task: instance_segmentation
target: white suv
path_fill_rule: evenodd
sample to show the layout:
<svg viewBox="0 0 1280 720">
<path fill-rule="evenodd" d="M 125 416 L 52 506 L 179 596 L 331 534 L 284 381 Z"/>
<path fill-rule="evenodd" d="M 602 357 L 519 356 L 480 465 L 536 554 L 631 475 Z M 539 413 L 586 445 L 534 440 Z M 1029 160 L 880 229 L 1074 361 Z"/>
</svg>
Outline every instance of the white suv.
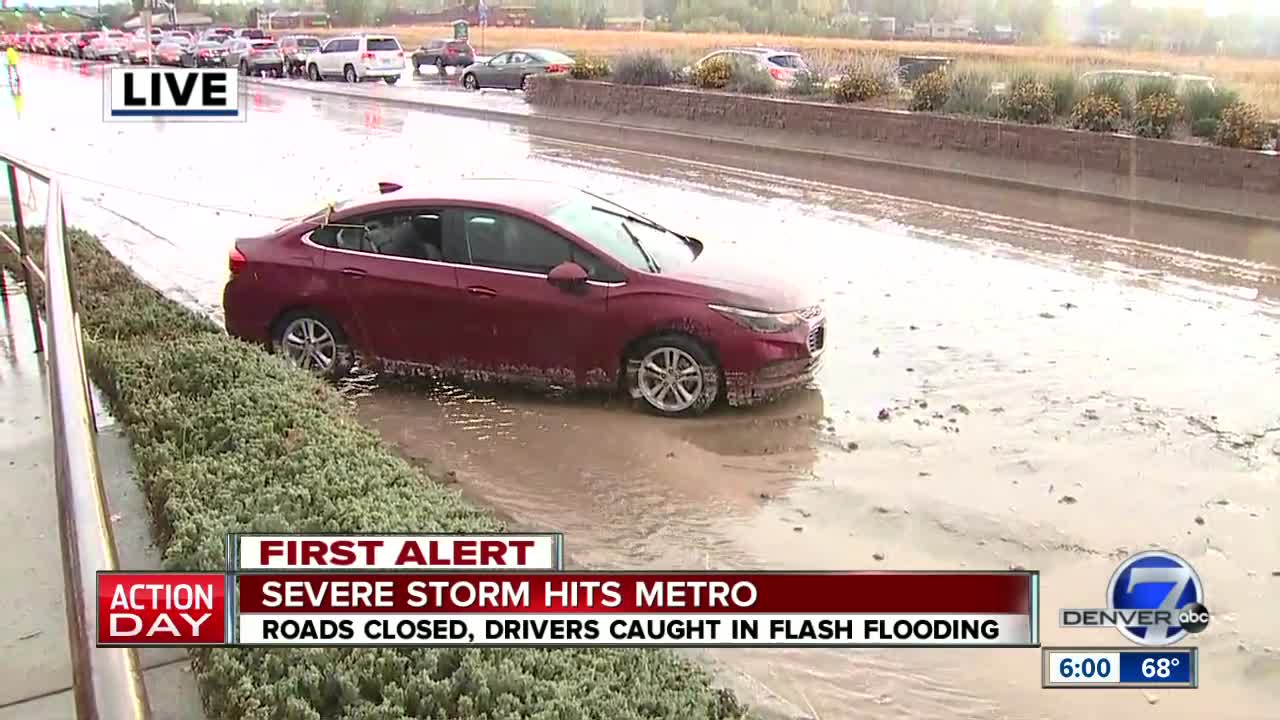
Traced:
<svg viewBox="0 0 1280 720">
<path fill-rule="evenodd" d="M 332 38 L 308 57 L 307 74 L 311 80 L 317 81 L 327 78 L 342 78 L 347 82 L 358 82 L 367 78 L 382 78 L 387 84 L 394 84 L 400 77 L 405 67 L 405 56 L 402 48 L 396 37 L 383 35 L 363 35 Z"/>
</svg>

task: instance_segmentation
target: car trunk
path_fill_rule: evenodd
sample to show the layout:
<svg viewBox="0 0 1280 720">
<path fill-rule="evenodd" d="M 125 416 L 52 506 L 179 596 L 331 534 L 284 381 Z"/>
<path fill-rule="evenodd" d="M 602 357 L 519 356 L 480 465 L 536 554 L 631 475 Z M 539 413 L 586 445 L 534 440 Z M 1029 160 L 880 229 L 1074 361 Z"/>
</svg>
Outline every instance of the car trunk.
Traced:
<svg viewBox="0 0 1280 720">
<path fill-rule="evenodd" d="M 391 69 L 404 66 L 403 52 L 396 38 L 370 38 L 366 39 L 366 51 L 362 54 L 360 59 L 363 66 L 367 69 L 380 70 Z"/>
</svg>

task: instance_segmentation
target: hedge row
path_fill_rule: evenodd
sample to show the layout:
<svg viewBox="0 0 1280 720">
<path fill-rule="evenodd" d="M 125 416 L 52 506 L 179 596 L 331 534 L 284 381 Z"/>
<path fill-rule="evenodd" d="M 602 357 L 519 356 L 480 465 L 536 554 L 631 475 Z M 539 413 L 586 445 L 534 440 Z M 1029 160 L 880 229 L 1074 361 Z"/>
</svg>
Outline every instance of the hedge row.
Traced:
<svg viewBox="0 0 1280 720">
<path fill-rule="evenodd" d="M 229 338 L 219 327 L 147 287 L 88 234 L 72 230 L 73 248 L 90 372 L 129 434 L 166 569 L 219 570 L 224 566 L 223 539 L 228 532 L 458 532 L 500 530 L 495 519 L 407 463 L 355 422 L 345 400 L 327 385 L 248 344 Z M 578 720 L 743 718 L 747 712 L 731 692 L 714 689 L 705 670 L 669 651 L 578 649 L 548 650 L 448 649 L 212 649 L 191 653 L 208 716 L 231 720 L 398 720 L 402 718 Z M 0 252 L 0 264 L 13 271 L 17 258 Z M 43 233 L 30 233 L 38 254 Z"/>
</svg>

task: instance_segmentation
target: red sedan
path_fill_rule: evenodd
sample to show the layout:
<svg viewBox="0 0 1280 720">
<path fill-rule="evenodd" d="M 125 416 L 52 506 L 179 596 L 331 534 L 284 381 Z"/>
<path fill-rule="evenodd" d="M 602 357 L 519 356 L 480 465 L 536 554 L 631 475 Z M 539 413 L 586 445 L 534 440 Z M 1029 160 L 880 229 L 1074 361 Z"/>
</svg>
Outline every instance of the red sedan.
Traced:
<svg viewBox="0 0 1280 720">
<path fill-rule="evenodd" d="M 722 249 L 675 232 L 597 195 L 551 183 L 511 180 L 463 180 L 423 195 L 389 185 L 381 196 L 333 206 L 262 237 L 238 240 L 230 258 L 231 277 L 224 290 L 225 324 L 232 335 L 272 348 L 298 365 L 334 379 L 347 373 L 356 362 L 391 373 L 523 382 L 564 387 L 620 387 L 659 415 L 700 415 L 720 399 L 737 406 L 769 399 L 812 380 L 825 345 L 825 319 L 821 307 L 781 282 L 770 270 L 733 262 Z"/>
</svg>

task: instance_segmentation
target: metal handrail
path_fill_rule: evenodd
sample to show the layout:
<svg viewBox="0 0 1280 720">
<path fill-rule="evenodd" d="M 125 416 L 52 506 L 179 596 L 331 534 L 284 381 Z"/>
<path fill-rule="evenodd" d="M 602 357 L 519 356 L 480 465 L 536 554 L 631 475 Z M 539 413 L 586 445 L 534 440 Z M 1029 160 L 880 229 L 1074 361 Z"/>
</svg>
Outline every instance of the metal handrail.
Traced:
<svg viewBox="0 0 1280 720">
<path fill-rule="evenodd" d="M 34 267 L 25 238 L 15 167 L 48 182 L 44 254 L 45 323 L 54 444 L 55 478 L 75 707 L 77 720 L 149 720 L 151 713 L 137 653 L 131 648 L 97 648 L 97 572 L 118 569 L 118 559 L 97 452 L 96 427 L 83 348 L 60 183 L 0 154 L 0 160 L 7 163 L 17 243 L 6 236 L 2 239 L 20 255 L 30 298 L 29 264 Z M 40 338 L 39 326 L 34 326 L 35 337 Z"/>
</svg>

